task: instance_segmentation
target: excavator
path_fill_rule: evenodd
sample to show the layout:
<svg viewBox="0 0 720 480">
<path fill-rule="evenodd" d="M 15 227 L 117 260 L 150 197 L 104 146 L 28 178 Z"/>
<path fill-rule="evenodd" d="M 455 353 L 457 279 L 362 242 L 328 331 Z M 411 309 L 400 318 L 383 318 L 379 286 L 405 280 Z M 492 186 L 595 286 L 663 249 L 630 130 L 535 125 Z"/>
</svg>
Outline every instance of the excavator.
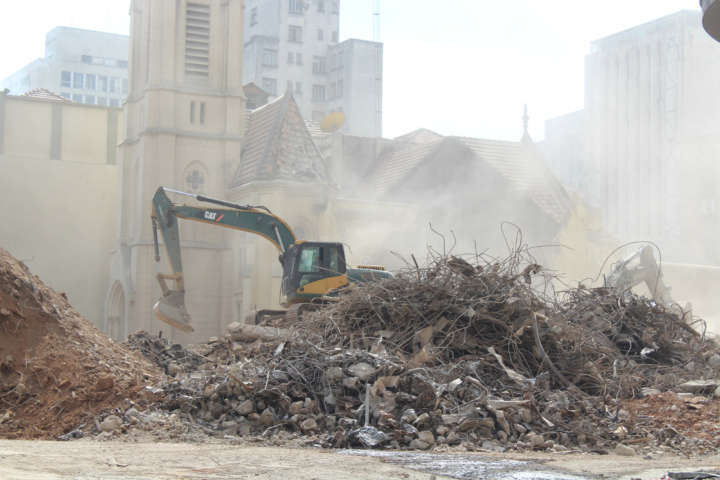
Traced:
<svg viewBox="0 0 720 480">
<path fill-rule="evenodd" d="M 163 294 L 153 307 L 154 315 L 164 322 L 184 332 L 192 332 L 191 319 L 185 305 L 185 293 L 178 220 L 183 219 L 253 233 L 266 239 L 278 249 L 282 272 L 281 294 L 285 297 L 282 304 L 288 310 L 262 310 L 256 313 L 256 322 L 267 314 L 284 314 L 293 319 L 298 319 L 304 308 L 326 299 L 351 282 L 376 281 L 393 276 L 381 266 L 360 266 L 353 268 L 346 266 L 344 246 L 339 242 L 306 241 L 297 239 L 290 226 L 264 206 L 242 205 L 201 195 L 184 192 L 160 186 L 153 197 L 152 220 L 156 263 L 160 261 L 158 229 L 162 235 L 173 273 L 169 274 L 159 273 L 157 277 Z M 211 205 L 207 207 L 174 204 L 166 193 L 182 195 Z M 172 290 L 168 285 L 168 280 L 175 282 Z"/>
<path fill-rule="evenodd" d="M 609 274 L 604 281 L 605 287 L 613 288 L 619 295 L 644 282 L 654 301 L 670 307 L 674 302 L 671 296 L 671 288 L 664 283 L 662 272 L 653 252 L 653 247 L 646 245 L 614 264 Z"/>
</svg>

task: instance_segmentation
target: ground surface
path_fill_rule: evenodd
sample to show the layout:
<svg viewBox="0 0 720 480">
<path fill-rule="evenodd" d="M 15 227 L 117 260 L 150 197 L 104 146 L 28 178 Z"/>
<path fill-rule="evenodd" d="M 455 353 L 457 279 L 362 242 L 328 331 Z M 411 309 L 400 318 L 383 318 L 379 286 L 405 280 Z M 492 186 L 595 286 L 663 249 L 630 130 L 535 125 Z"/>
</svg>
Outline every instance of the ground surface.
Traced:
<svg viewBox="0 0 720 480">
<path fill-rule="evenodd" d="M 358 455 L 352 452 L 241 446 L 224 444 L 190 444 L 102 442 L 76 441 L 68 442 L 0 440 L 0 478 L 7 480 L 39 480 L 62 479 L 93 480 L 118 479 L 252 479 L 263 480 L 380 479 L 429 480 L 436 474 L 438 479 L 446 477 L 432 471 L 414 471 L 410 466 L 418 467 L 418 462 L 404 460 L 404 465 L 392 464 L 380 458 Z M 701 467 L 719 468 L 720 456 L 693 459 L 664 456 L 648 460 L 641 457 L 627 457 L 575 454 L 463 454 L 453 457 L 438 455 L 439 460 L 477 458 L 482 462 L 494 464 L 495 468 L 484 475 L 464 478 L 511 479 L 526 478 L 559 479 L 604 478 L 620 479 L 639 478 L 644 480 L 658 479 L 667 471 L 690 470 Z M 532 460 L 531 469 L 526 465 L 515 475 L 509 470 L 518 470 L 518 461 Z M 526 476 L 527 469 L 542 472 L 555 472 L 555 475 Z M 507 469 L 497 469 L 499 460 L 509 461 Z"/>
</svg>

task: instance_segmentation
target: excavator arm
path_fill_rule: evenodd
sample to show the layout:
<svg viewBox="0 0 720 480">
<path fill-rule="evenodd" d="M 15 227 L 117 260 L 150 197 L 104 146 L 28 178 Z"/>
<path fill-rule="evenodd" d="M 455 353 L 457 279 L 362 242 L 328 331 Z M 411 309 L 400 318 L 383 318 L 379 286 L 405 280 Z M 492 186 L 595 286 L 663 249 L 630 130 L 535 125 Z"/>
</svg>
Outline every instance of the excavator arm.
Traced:
<svg viewBox="0 0 720 480">
<path fill-rule="evenodd" d="M 276 216 L 266 207 L 237 204 L 204 196 L 179 191 L 160 186 L 153 197 L 152 218 L 156 261 L 160 261 L 160 252 L 157 231 L 161 233 L 172 270 L 171 274 L 158 273 L 157 277 L 162 290 L 162 297 L 154 304 L 153 311 L 159 319 L 185 332 L 192 332 L 191 319 L 185 305 L 185 293 L 178 220 L 184 219 L 257 234 L 267 239 L 279 250 L 281 257 L 297 240 L 291 228 L 280 218 Z M 188 196 L 213 206 L 204 207 L 173 204 L 167 195 L 167 192 Z M 174 288 L 168 287 L 167 280 L 174 281 Z"/>
<path fill-rule="evenodd" d="M 606 287 L 612 288 L 621 295 L 636 285 L 644 283 L 655 301 L 668 306 L 672 304 L 671 289 L 664 282 L 660 266 L 656 260 L 651 246 L 647 245 L 615 264 L 605 280 Z"/>
</svg>

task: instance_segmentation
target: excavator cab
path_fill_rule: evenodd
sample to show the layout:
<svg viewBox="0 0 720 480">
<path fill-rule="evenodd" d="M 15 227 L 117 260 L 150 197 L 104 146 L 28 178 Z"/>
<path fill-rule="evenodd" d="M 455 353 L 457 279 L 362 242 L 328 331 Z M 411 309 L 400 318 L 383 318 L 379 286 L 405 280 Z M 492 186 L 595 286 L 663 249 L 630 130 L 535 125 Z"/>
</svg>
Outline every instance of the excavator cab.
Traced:
<svg viewBox="0 0 720 480">
<path fill-rule="evenodd" d="M 322 242 L 298 241 L 279 257 L 283 268 L 282 290 L 288 304 L 292 304 L 305 301 L 328 293 L 347 284 L 348 282 L 347 269 L 343 244 L 336 242 Z"/>
</svg>

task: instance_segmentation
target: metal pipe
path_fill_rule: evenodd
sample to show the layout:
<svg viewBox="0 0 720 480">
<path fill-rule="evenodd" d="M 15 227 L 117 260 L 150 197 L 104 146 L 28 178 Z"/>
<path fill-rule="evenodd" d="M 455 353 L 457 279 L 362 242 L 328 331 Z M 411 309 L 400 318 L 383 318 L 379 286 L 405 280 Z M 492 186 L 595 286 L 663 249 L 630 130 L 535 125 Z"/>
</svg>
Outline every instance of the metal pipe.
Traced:
<svg viewBox="0 0 720 480">
<path fill-rule="evenodd" d="M 154 246 L 155 257 L 155 261 L 158 262 L 160 261 L 159 245 L 158 241 L 157 220 L 155 217 L 151 217 L 152 221 L 153 230 Z"/>
<path fill-rule="evenodd" d="M 241 210 L 260 209 L 264 210 L 271 214 L 273 213 L 266 207 L 262 206 L 242 205 L 197 194 L 194 194 L 173 189 L 166 187 L 161 187 L 164 191 L 186 196 L 196 199 L 196 200 L 220 205 Z"/>
<path fill-rule="evenodd" d="M 273 224 L 273 228 L 280 247 L 282 253 L 285 253 L 286 249 L 285 245 L 283 243 L 277 224 Z"/>
</svg>

